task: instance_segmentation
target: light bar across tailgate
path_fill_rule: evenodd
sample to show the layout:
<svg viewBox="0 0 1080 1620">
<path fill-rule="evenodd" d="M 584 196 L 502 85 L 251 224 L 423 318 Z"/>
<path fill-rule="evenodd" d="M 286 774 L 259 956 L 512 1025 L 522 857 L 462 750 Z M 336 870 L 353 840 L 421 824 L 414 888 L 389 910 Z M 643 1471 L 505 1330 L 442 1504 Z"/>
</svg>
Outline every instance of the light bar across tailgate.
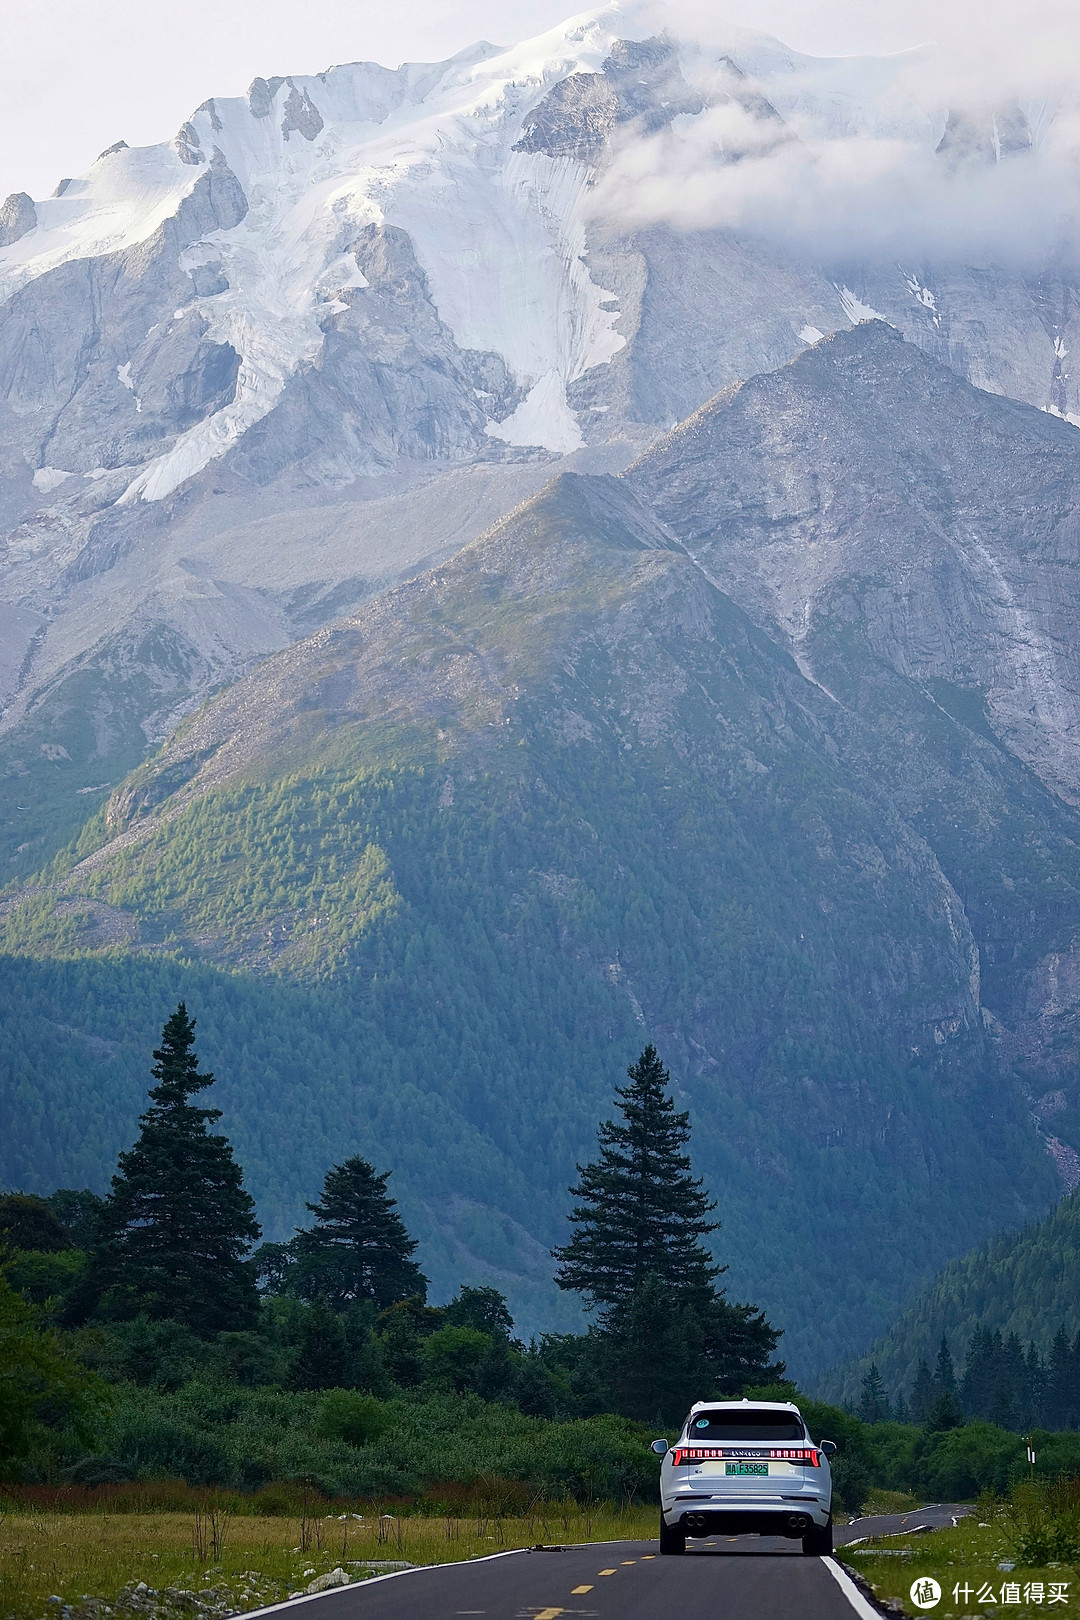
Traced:
<svg viewBox="0 0 1080 1620">
<path fill-rule="evenodd" d="M 821 1454 L 817 1448 L 797 1447 L 712 1447 L 679 1445 L 675 1447 L 672 1454 L 673 1465 L 677 1467 L 691 1463 L 709 1460 L 772 1460 L 792 1462 L 814 1467 L 821 1467 Z"/>
</svg>

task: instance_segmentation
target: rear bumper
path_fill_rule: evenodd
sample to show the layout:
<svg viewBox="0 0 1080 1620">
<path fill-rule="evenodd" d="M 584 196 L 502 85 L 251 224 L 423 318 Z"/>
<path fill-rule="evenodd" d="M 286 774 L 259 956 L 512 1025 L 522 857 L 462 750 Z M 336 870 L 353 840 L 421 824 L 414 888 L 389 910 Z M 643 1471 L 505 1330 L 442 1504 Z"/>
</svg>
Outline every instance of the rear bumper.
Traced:
<svg viewBox="0 0 1080 1620">
<path fill-rule="evenodd" d="M 830 1507 L 827 1502 L 819 1500 L 804 1503 L 756 1508 L 744 1505 L 728 1507 L 721 1504 L 682 1505 L 676 1502 L 664 1507 L 664 1520 L 671 1529 L 680 1528 L 690 1537 L 751 1534 L 800 1538 L 813 1528 L 823 1528 L 829 1521 Z"/>
</svg>

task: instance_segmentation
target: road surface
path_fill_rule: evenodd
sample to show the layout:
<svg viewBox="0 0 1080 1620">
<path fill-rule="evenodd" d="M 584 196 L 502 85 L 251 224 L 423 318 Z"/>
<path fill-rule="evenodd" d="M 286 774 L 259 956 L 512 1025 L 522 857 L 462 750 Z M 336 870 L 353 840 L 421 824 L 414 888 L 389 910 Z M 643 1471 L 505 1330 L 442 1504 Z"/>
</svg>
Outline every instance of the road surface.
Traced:
<svg viewBox="0 0 1080 1620">
<path fill-rule="evenodd" d="M 837 1527 L 833 1538 L 837 1547 L 877 1536 L 909 1533 L 923 1529 L 947 1528 L 972 1511 L 970 1506 L 954 1504 L 938 1504 L 919 1508 L 903 1515 L 878 1515 L 859 1519 L 844 1527 Z"/>
<path fill-rule="evenodd" d="M 710 1620 L 868 1620 L 877 1613 L 831 1559 L 803 1557 L 799 1541 L 749 1537 L 690 1541 L 685 1556 L 659 1558 L 656 1542 L 630 1541 L 523 1552 L 411 1571 L 292 1601 L 263 1612 L 297 1620 L 659 1620 L 666 1616 L 697 1616 Z M 874 1516 L 836 1530 L 837 1546 L 873 1535 L 904 1533 L 922 1525 L 945 1526 L 966 1509 L 944 1504 L 901 1516 Z"/>
</svg>

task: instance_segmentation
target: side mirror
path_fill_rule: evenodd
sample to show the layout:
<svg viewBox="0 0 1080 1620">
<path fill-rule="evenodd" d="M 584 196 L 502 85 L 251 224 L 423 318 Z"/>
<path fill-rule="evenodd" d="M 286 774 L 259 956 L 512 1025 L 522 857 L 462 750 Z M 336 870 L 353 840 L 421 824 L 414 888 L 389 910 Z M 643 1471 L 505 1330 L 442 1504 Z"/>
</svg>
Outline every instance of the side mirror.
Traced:
<svg viewBox="0 0 1080 1620">
<path fill-rule="evenodd" d="M 663 1456 L 669 1451 L 669 1441 L 665 1438 L 660 1438 L 651 1442 L 651 1450 L 659 1456 Z"/>
<path fill-rule="evenodd" d="M 837 1447 L 834 1442 L 827 1440 L 820 1441 L 820 1449 L 826 1457 L 830 1457 L 836 1453 Z"/>
</svg>

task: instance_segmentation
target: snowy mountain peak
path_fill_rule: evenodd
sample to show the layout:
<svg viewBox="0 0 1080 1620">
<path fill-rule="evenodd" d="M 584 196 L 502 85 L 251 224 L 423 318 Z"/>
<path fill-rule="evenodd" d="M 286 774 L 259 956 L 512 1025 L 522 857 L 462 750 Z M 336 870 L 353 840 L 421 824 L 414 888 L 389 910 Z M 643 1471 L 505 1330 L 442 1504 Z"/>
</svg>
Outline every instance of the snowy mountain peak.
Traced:
<svg viewBox="0 0 1080 1620">
<path fill-rule="evenodd" d="M 565 400 L 566 385 L 621 347 L 608 295 L 584 269 L 581 203 L 590 172 L 577 155 L 516 151 L 524 121 L 551 88 L 572 75 L 599 74 L 626 20 L 617 6 L 582 14 L 537 39 L 504 51 L 481 43 L 440 64 L 407 64 L 393 71 L 368 62 L 342 66 L 314 76 L 254 81 L 246 97 L 203 102 L 173 140 L 148 149 L 112 148 L 58 197 L 37 204 L 36 224 L 0 254 L 0 293 L 6 294 L 69 261 L 127 252 L 188 211 L 197 230 L 182 232 L 180 267 L 196 277 L 193 305 L 210 342 L 230 346 L 241 358 L 234 397 L 137 472 L 118 498 L 157 500 L 222 453 L 271 408 L 298 367 L 315 362 L 344 296 L 365 284 L 355 262 L 356 235 L 373 225 L 407 230 L 439 313 L 460 348 L 499 354 L 525 396 L 517 410 L 489 424 L 492 437 L 562 452 L 581 444 L 581 434 Z"/>
<path fill-rule="evenodd" d="M 94 416 L 111 424 L 105 442 L 56 398 L 66 428 L 25 452 L 39 493 L 70 492 L 73 477 L 94 478 L 100 499 L 122 508 L 163 499 L 234 450 L 309 377 L 325 378 L 320 410 L 336 415 L 334 449 L 322 444 L 306 458 L 318 482 L 336 484 L 392 464 L 394 457 L 570 453 L 595 439 L 612 402 L 588 382 L 622 353 L 642 309 L 638 274 L 624 253 L 612 264 L 603 243 L 627 227 L 725 228 L 767 206 L 777 218 L 817 217 L 817 191 L 851 170 L 854 145 L 868 144 L 875 164 L 900 147 L 927 165 L 995 161 L 1022 147 L 1040 120 L 1019 110 L 981 121 L 911 103 L 899 90 L 914 57 L 810 59 L 759 33 L 720 28 L 708 46 L 655 33 L 645 13 L 609 3 L 509 49 L 481 41 L 441 63 L 349 63 L 316 75 L 254 79 L 245 96 L 205 100 L 171 139 L 149 148 L 109 147 L 85 174 L 38 203 L 19 193 L 0 208 L 0 299 L 15 316 L 14 409 L 50 411 L 43 375 L 59 376 L 60 360 L 38 371 L 24 340 L 39 301 L 83 284 L 73 267 L 85 265 L 113 315 L 108 331 L 92 327 Z M 406 431 L 367 420 L 352 391 L 358 365 L 387 374 L 371 333 L 399 357 L 421 339 L 426 388 L 449 394 L 427 419 L 415 404 Z M 879 307 L 835 272 L 825 308 L 801 295 L 782 316 L 785 332 L 826 332 Z M 623 389 L 624 416 L 642 409 Z M 763 361 L 785 357 L 773 342 Z M 386 323 L 405 322 L 391 341 Z"/>
</svg>

